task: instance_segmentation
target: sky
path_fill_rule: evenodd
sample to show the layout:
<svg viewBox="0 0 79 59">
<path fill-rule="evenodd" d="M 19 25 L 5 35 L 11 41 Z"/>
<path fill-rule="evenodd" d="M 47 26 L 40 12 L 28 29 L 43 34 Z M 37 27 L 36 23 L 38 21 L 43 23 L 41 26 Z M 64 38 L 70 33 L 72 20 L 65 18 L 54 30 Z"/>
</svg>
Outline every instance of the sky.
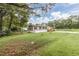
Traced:
<svg viewBox="0 0 79 59">
<path fill-rule="evenodd" d="M 71 15 L 79 15 L 79 4 L 77 3 L 69 3 L 71 4 L 67 3 L 56 3 L 58 4 L 54 4 L 56 5 L 50 9 L 46 14 L 45 16 L 38 17 L 32 16 L 30 17 L 29 22 L 30 23 L 35 24 L 48 23 L 48 21 L 54 21 L 52 20 L 62 19 L 60 18 L 65 19 L 66 19 Z M 40 13 L 40 10 L 35 11 L 38 13 Z"/>
</svg>

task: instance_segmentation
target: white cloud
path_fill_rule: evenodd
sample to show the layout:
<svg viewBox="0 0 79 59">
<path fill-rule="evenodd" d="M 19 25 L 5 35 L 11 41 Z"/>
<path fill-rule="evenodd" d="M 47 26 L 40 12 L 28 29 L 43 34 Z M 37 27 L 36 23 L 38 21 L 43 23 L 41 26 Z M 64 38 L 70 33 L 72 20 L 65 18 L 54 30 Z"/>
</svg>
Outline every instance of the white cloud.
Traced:
<svg viewBox="0 0 79 59">
<path fill-rule="evenodd" d="M 30 23 L 34 24 L 35 23 L 34 18 L 30 18 L 28 23 Z"/>
<path fill-rule="evenodd" d="M 34 19 L 35 18 L 30 18 L 29 23 L 36 24 L 47 23 L 48 23 L 49 19 L 48 17 L 41 17 Z"/>
<path fill-rule="evenodd" d="M 50 17 L 49 18 L 47 17 L 39 17 L 35 19 L 31 17 L 29 21 L 31 23 L 35 24 L 48 23 L 48 21 L 51 21 L 55 19 L 62 19 L 60 18 L 65 19 L 66 19 L 71 15 L 79 15 L 79 10 L 77 9 L 73 9 L 75 10 L 68 11 L 67 13 L 63 13 L 59 11 L 55 12 L 52 12 Z M 53 18 L 53 19 L 52 20 L 52 18 Z"/>
<path fill-rule="evenodd" d="M 49 19 L 48 17 L 44 17 L 43 22 L 44 23 L 48 23 Z"/>
<path fill-rule="evenodd" d="M 36 13 L 38 14 L 41 14 L 43 12 L 39 9 L 36 9 L 32 11 Z"/>
<path fill-rule="evenodd" d="M 76 4 L 78 3 L 69 3 L 67 4 L 72 5 Z"/>
<path fill-rule="evenodd" d="M 69 11 L 69 14 L 72 15 L 79 15 L 79 9 L 77 9 Z"/>
<path fill-rule="evenodd" d="M 61 19 L 66 19 L 71 15 L 79 15 L 79 8 L 73 8 L 75 9 L 71 9 L 70 11 L 63 13 L 59 11 L 55 12 L 52 12 L 51 15 L 53 18 L 54 19 L 59 19 L 63 18 Z"/>
<path fill-rule="evenodd" d="M 48 17 L 40 17 L 36 19 L 36 23 L 40 24 L 43 23 L 48 23 L 49 19 Z"/>
<path fill-rule="evenodd" d="M 70 14 L 70 15 L 79 15 L 79 4 L 76 3 L 71 3 L 71 5 L 73 5 L 73 6 L 70 6 L 70 9 L 67 11 L 68 14 Z M 75 4 L 75 5 L 74 5 Z"/>
<path fill-rule="evenodd" d="M 51 16 L 53 16 L 53 19 L 62 19 L 60 18 L 64 19 L 68 18 L 70 15 L 67 13 L 62 13 L 59 11 L 55 12 L 53 12 L 52 11 Z"/>
<path fill-rule="evenodd" d="M 61 17 L 65 19 L 69 17 L 71 15 L 67 14 L 62 14 L 62 16 Z"/>
</svg>

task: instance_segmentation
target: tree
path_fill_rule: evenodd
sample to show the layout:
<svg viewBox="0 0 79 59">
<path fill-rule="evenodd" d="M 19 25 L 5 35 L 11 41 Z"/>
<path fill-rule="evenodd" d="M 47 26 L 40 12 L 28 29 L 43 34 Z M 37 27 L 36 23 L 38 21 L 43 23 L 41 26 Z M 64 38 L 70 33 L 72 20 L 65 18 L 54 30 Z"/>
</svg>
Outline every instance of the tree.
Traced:
<svg viewBox="0 0 79 59">
<path fill-rule="evenodd" d="M 0 33 L 2 33 L 2 27 L 3 21 L 3 17 L 6 13 L 6 10 L 2 8 L 0 8 Z"/>
<path fill-rule="evenodd" d="M 60 19 L 48 22 L 49 25 L 53 27 L 53 24 L 55 24 L 55 28 L 60 29 L 70 29 L 74 28 L 75 29 L 79 29 L 79 16 L 77 15 L 72 15 L 66 19 Z"/>
<path fill-rule="evenodd" d="M 11 26 L 13 22 L 13 19 L 15 17 L 15 14 L 17 14 L 17 9 L 19 13 L 20 14 L 22 15 L 22 12 L 25 13 L 23 15 L 24 18 L 22 18 L 22 20 L 25 20 L 24 18 L 27 18 L 25 16 L 27 14 L 27 11 L 26 10 L 27 8 L 26 8 L 26 4 L 13 4 L 11 3 L 10 5 L 9 3 L 5 3 L 5 4 L 0 4 L 0 6 L 2 8 L 0 14 L 2 15 L 0 16 L 1 20 L 0 20 L 0 26 L 1 27 L 0 29 L 2 33 L 2 24 L 3 22 L 2 19 L 4 16 L 6 14 L 4 13 L 4 9 L 7 13 L 9 15 L 9 19 L 10 21 L 8 22 L 10 24 L 8 25 L 8 32 L 10 32 L 11 31 Z M 26 20 L 27 20 L 27 19 Z"/>
<path fill-rule="evenodd" d="M 15 28 L 18 29 L 16 31 L 19 29 L 23 29 L 21 28 L 24 27 L 26 25 L 30 15 L 36 16 L 40 17 L 41 15 L 42 13 L 44 16 L 45 14 L 45 13 L 49 11 L 50 8 L 51 10 L 51 6 L 55 5 L 53 4 L 37 4 L 39 3 L 35 4 L 31 4 L 33 3 L 27 4 L 21 3 L 23 4 L 15 3 L 3 3 L 1 4 L 0 5 L 0 32 L 3 32 L 3 28 L 6 28 L 5 32 L 6 30 L 8 34 L 9 33 Z M 42 11 L 40 12 L 41 14 L 39 14 L 37 14 L 39 13 L 34 11 L 38 10 Z M 36 5 L 36 6 L 35 7 L 35 5 Z M 20 31 L 21 31 L 22 30 L 20 30 Z"/>
</svg>

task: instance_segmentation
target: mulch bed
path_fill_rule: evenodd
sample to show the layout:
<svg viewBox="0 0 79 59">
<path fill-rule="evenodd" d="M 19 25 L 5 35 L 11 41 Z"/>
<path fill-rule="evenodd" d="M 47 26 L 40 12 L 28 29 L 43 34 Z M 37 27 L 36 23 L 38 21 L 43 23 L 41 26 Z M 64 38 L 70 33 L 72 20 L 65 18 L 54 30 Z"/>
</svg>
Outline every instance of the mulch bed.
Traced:
<svg viewBox="0 0 79 59">
<path fill-rule="evenodd" d="M 37 54 L 36 50 L 42 46 L 37 43 L 28 42 L 24 41 L 13 41 L 15 42 L 10 42 L 6 44 L 4 48 L 0 48 L 0 55 L 5 56 L 22 56 L 29 55 L 27 56 L 33 55 L 37 55 Z"/>
</svg>

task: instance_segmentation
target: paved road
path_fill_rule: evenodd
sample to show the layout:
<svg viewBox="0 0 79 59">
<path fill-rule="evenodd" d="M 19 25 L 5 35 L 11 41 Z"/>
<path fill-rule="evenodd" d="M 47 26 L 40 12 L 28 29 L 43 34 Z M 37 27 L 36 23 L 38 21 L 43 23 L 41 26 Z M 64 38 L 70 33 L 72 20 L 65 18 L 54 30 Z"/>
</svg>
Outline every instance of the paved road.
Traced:
<svg viewBox="0 0 79 59">
<path fill-rule="evenodd" d="M 71 33 L 76 34 L 74 33 L 79 34 L 79 32 L 75 32 L 69 31 L 56 31 L 54 32 L 63 33 Z"/>
</svg>

